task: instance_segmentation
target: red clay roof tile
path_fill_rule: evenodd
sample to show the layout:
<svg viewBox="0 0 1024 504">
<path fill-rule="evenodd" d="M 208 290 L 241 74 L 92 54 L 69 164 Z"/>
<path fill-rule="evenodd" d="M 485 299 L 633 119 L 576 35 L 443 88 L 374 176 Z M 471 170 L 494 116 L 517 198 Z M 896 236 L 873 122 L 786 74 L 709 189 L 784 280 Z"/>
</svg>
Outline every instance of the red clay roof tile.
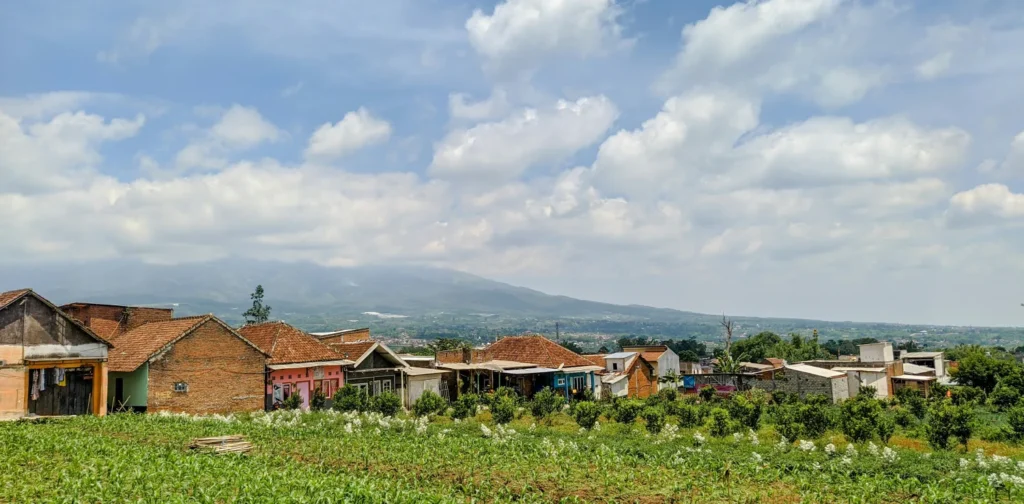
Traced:
<svg viewBox="0 0 1024 504">
<path fill-rule="evenodd" d="M 527 336 L 511 336 L 505 337 L 487 347 L 484 351 L 489 359 L 500 360 L 506 360 L 534 364 L 541 367 L 556 368 L 560 366 L 566 367 L 591 366 L 595 364 L 589 360 L 540 335 L 529 335 Z"/>
<path fill-rule="evenodd" d="M 163 348 L 180 337 L 214 318 L 211 314 L 201 316 L 176 318 L 169 321 L 152 322 L 145 324 L 119 336 L 116 340 L 115 348 L 111 349 L 108 354 L 108 364 L 110 372 L 131 372 L 135 370 Z"/>
<path fill-rule="evenodd" d="M 343 356 L 327 345 L 322 343 L 307 333 L 284 322 L 267 322 L 267 323 L 247 325 L 238 330 L 241 335 L 271 356 L 267 364 L 294 364 L 341 360 Z"/>
</svg>

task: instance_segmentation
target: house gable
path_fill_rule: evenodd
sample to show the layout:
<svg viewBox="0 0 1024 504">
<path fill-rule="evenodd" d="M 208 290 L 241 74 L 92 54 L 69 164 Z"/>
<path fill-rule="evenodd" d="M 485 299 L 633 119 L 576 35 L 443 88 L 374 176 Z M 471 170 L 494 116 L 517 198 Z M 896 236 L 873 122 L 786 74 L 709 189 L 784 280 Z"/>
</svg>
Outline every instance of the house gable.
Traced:
<svg viewBox="0 0 1024 504">
<path fill-rule="evenodd" d="M 90 359 L 103 359 L 107 357 L 108 342 L 75 320 L 69 317 L 58 309 L 51 303 L 28 289 L 6 294 L 0 307 L 0 347 L 17 348 L 17 352 L 11 351 L 1 351 L 0 359 L 12 364 L 21 364 L 23 355 L 26 360 L 89 358 Z"/>
</svg>

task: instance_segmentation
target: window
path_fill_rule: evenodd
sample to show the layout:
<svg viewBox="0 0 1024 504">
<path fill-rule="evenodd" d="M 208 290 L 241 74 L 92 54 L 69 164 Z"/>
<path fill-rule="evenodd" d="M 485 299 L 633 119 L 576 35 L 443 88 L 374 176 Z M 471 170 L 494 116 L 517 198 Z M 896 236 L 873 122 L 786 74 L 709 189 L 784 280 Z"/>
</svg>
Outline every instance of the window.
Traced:
<svg viewBox="0 0 1024 504">
<path fill-rule="evenodd" d="M 382 388 L 384 392 L 392 392 L 392 386 L 393 384 L 391 380 L 384 380 L 382 383 Z"/>
<path fill-rule="evenodd" d="M 174 385 L 174 392 L 179 393 L 187 393 L 188 391 L 188 386 L 186 382 L 176 382 Z"/>
<path fill-rule="evenodd" d="M 364 393 L 368 393 L 368 387 L 367 383 L 357 383 L 353 384 L 355 388 Z"/>
<path fill-rule="evenodd" d="M 575 391 L 583 391 L 586 387 L 586 376 L 575 376 L 571 378 L 571 388 Z"/>
<path fill-rule="evenodd" d="M 617 371 L 618 369 L 618 363 L 612 363 L 612 369 L 613 371 Z"/>
<path fill-rule="evenodd" d="M 557 381 L 557 385 L 559 386 L 563 386 L 565 385 L 565 381 L 564 377 L 562 378 L 558 378 Z"/>
</svg>

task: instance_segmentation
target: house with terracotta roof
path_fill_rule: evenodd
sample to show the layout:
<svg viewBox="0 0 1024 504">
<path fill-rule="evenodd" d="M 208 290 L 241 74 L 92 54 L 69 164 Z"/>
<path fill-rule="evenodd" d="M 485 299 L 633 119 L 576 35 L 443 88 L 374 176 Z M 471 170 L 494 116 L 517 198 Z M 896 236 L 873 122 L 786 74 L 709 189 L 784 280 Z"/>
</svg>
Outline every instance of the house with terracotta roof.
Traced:
<svg viewBox="0 0 1024 504">
<path fill-rule="evenodd" d="M 215 316 L 209 315 L 175 318 L 144 323 L 114 337 L 114 349 L 109 353 L 110 387 L 109 395 L 115 409 L 155 412 L 162 411 L 185 412 L 195 414 L 226 413 L 262 410 L 265 402 L 265 361 L 269 356 L 253 343 Z"/>
<path fill-rule="evenodd" d="M 491 391 L 502 386 L 508 386 L 527 398 L 547 386 L 567 397 L 580 396 L 588 390 L 594 392 L 598 385 L 595 373 L 603 369 L 582 356 L 540 335 L 506 336 L 482 349 L 467 349 L 436 352 L 437 367 L 455 371 L 461 384 L 458 391 L 479 393 Z"/>
<path fill-rule="evenodd" d="M 431 391 L 443 397 L 448 397 L 447 388 L 442 383 L 442 377 L 451 371 L 430 367 L 413 367 L 383 343 L 371 339 L 369 328 L 360 328 L 318 333 L 312 333 L 322 342 L 328 345 L 346 359 L 353 361 L 353 364 L 345 368 L 345 383 L 350 384 L 372 396 L 387 392 L 395 393 L 401 398 L 403 406 L 407 407 L 411 405 L 426 391 Z"/>
<path fill-rule="evenodd" d="M 18 418 L 27 416 L 102 415 L 106 414 L 107 362 L 112 343 L 61 310 L 45 298 L 29 288 L 0 293 L 0 418 Z"/>
<path fill-rule="evenodd" d="M 625 351 L 608 354 L 597 354 L 584 356 L 594 364 L 603 366 L 603 370 L 598 372 L 600 380 L 600 397 L 608 398 L 613 397 L 624 397 L 645 398 L 657 393 L 659 389 L 659 380 L 654 367 L 651 362 L 643 358 L 642 353 L 631 351 Z"/>
<path fill-rule="evenodd" d="M 344 358 L 338 352 L 311 335 L 282 321 L 247 325 L 237 330 L 243 337 L 254 344 L 269 356 L 266 363 L 268 378 L 266 386 L 266 407 L 273 410 L 293 394 L 300 394 L 302 409 L 308 409 L 314 393 L 319 390 L 328 398 L 327 407 L 336 390 L 344 385 L 344 368 L 355 363 Z"/>
<path fill-rule="evenodd" d="M 659 390 L 663 388 L 678 388 L 681 379 L 680 360 L 678 355 L 666 345 L 647 345 L 643 346 L 628 346 L 621 349 L 625 352 L 637 352 L 643 360 L 650 364 L 653 369 L 659 385 Z"/>
</svg>

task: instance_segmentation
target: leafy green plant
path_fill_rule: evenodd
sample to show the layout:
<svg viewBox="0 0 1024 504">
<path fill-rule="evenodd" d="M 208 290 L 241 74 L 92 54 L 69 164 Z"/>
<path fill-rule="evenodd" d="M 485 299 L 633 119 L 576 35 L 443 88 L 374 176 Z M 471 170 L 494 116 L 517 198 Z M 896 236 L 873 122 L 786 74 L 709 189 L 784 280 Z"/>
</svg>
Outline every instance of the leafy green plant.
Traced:
<svg viewBox="0 0 1024 504">
<path fill-rule="evenodd" d="M 457 419 L 464 419 L 470 417 L 475 416 L 477 412 L 479 397 L 475 394 L 461 394 L 452 406 L 452 418 Z"/>
<path fill-rule="evenodd" d="M 718 437 L 722 437 L 735 431 L 734 423 L 730 417 L 729 413 L 726 409 L 717 407 L 711 409 L 707 419 L 707 427 L 712 436 Z"/>
<path fill-rule="evenodd" d="M 780 406 L 776 406 L 774 410 L 774 422 L 776 431 L 783 437 L 789 440 L 795 440 L 801 437 L 805 428 L 800 421 L 800 409 L 807 405 L 785 404 Z"/>
<path fill-rule="evenodd" d="M 984 390 L 978 387 L 968 386 L 960 386 L 951 388 L 951 401 L 956 405 L 965 405 L 970 404 L 975 405 L 984 403 L 986 399 L 986 394 Z"/>
<path fill-rule="evenodd" d="M 624 424 L 633 424 L 640 414 L 644 407 L 644 405 L 641 401 L 629 399 L 631 400 L 622 400 L 617 403 L 614 410 L 614 417 L 617 422 Z"/>
<path fill-rule="evenodd" d="M 380 413 L 386 416 L 395 416 L 401 409 L 401 398 L 393 392 L 384 392 L 371 398 L 369 406 L 370 411 Z"/>
<path fill-rule="evenodd" d="M 560 411 L 565 402 L 564 398 L 561 394 L 554 392 L 550 387 L 545 387 L 534 395 L 530 405 L 531 413 L 536 419 L 546 421 L 553 414 Z"/>
<path fill-rule="evenodd" d="M 597 422 L 600 416 L 602 408 L 597 404 L 591 401 L 579 401 L 573 409 L 572 415 L 577 424 L 584 429 L 592 429 Z"/>
<path fill-rule="evenodd" d="M 649 407 L 642 409 L 641 416 L 645 422 L 645 427 L 647 431 L 653 434 L 660 433 L 665 421 L 665 411 L 660 407 Z"/>
<path fill-rule="evenodd" d="M 1007 415 L 1007 421 L 1013 438 L 1018 441 L 1024 440 L 1024 403 L 1018 403 L 1018 405 L 1008 410 Z"/>
<path fill-rule="evenodd" d="M 673 414 L 677 417 L 679 426 L 683 428 L 690 428 L 698 426 L 703 420 L 700 407 L 693 404 L 679 401 L 675 403 L 673 410 Z"/>
<path fill-rule="evenodd" d="M 1001 411 L 1005 411 L 1013 407 L 1020 401 L 1021 395 L 1018 390 L 1004 383 L 1000 382 L 988 397 L 989 404 Z"/>
<path fill-rule="evenodd" d="M 417 417 L 430 416 L 442 413 L 447 408 L 447 404 L 445 400 L 437 394 L 429 390 L 424 392 L 414 403 L 412 408 L 413 412 Z"/>
<path fill-rule="evenodd" d="M 359 412 L 366 411 L 369 402 L 367 394 L 363 391 L 351 385 L 346 385 L 336 391 L 334 395 L 332 409 L 339 411 L 350 411 Z"/>
<path fill-rule="evenodd" d="M 298 392 L 294 392 L 286 398 L 282 403 L 282 409 L 290 410 L 294 410 L 299 409 L 302 403 L 301 395 Z"/>
<path fill-rule="evenodd" d="M 968 404 L 956 405 L 949 401 L 942 401 L 933 404 L 929 411 L 929 415 L 925 430 L 926 436 L 930 445 L 937 449 L 948 449 L 950 436 L 954 438 L 966 448 L 968 441 L 973 430 L 973 420 L 974 414 L 972 406 Z"/>
<path fill-rule="evenodd" d="M 855 397 L 844 402 L 841 407 L 842 417 L 840 424 L 842 432 L 851 440 L 857 442 L 863 442 L 873 438 L 879 432 L 879 423 L 884 413 L 878 400 L 867 394 L 860 394 Z"/>
<path fill-rule="evenodd" d="M 698 394 L 700 398 L 703 402 L 708 402 L 713 400 L 716 396 L 716 391 L 714 387 L 710 385 L 706 385 L 700 389 Z"/>
<path fill-rule="evenodd" d="M 326 409 L 326 403 L 327 399 L 325 394 L 321 388 L 317 388 L 314 392 L 312 398 L 311 396 L 310 404 L 311 410 L 318 411 Z"/>
<path fill-rule="evenodd" d="M 879 417 L 877 424 L 877 433 L 879 438 L 883 444 L 888 444 L 895 431 L 896 425 L 895 421 L 890 417 L 884 414 Z"/>
<path fill-rule="evenodd" d="M 497 424 L 506 424 L 512 421 L 515 415 L 517 406 L 516 401 L 513 396 L 506 395 L 495 398 L 491 411 L 493 419 Z"/>
<path fill-rule="evenodd" d="M 732 396 L 730 400 L 725 402 L 727 410 L 729 411 L 730 417 L 734 419 L 744 426 L 756 430 L 759 426 L 764 407 L 764 402 L 757 400 L 753 400 L 745 394 L 737 393 Z"/>
</svg>

